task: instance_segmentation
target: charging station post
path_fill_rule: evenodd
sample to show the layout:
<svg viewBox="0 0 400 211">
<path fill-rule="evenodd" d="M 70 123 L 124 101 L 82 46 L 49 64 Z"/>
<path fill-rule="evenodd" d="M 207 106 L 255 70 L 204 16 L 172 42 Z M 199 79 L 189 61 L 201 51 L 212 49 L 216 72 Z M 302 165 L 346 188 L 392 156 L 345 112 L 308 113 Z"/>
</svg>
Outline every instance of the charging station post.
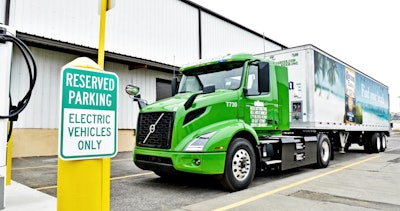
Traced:
<svg viewBox="0 0 400 211">
<path fill-rule="evenodd" d="M 9 115 L 9 96 L 10 74 L 12 54 L 12 48 L 13 44 L 10 42 L 0 42 L 0 115 Z M 7 147 L 8 125 L 8 119 L 0 118 L 0 209 L 4 209 L 5 205 L 5 191 L 6 171 Z M 7 34 L 15 35 L 15 30 L 14 30 L 7 26 L 0 24 L 0 36 Z"/>
<path fill-rule="evenodd" d="M 9 95 L 10 73 L 12 53 L 12 43 L 8 42 L 0 43 L 0 104 L 0 115 L 8 115 L 9 111 Z M 5 205 L 5 185 L 6 169 L 7 149 L 8 119 L 0 119 L 0 209 L 4 209 Z M 0 24 L 0 35 L 3 35 L 12 30 L 8 27 Z"/>
</svg>

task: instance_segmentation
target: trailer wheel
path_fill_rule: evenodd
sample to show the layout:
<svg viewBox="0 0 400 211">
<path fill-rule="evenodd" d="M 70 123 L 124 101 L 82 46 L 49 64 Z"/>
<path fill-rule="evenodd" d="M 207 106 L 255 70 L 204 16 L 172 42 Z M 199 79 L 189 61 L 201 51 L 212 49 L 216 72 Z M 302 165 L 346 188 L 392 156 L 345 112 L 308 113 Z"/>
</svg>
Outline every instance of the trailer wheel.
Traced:
<svg viewBox="0 0 400 211">
<path fill-rule="evenodd" d="M 372 143 L 371 138 L 370 138 L 366 135 L 364 136 L 363 137 L 364 151 L 367 153 L 371 153 L 372 149 Z"/>
<path fill-rule="evenodd" d="M 381 146 L 380 151 L 383 152 L 386 150 L 387 146 L 387 138 L 385 134 L 383 133 L 382 132 L 380 136 L 381 138 Z"/>
<path fill-rule="evenodd" d="M 381 138 L 379 133 L 373 133 L 369 141 L 370 141 L 371 151 L 373 153 L 379 153 L 381 150 Z"/>
<path fill-rule="evenodd" d="M 322 133 L 319 137 L 317 145 L 317 167 L 322 168 L 326 168 L 329 164 L 329 163 L 331 156 L 331 143 L 327 135 L 323 134 Z"/>
<path fill-rule="evenodd" d="M 256 168 L 256 158 L 255 153 L 253 147 L 249 142 L 249 141 L 243 138 L 235 138 L 232 142 L 228 149 L 225 164 L 225 170 L 220 182 L 227 189 L 231 191 L 236 191 L 241 190 L 247 188 L 252 181 L 254 177 Z"/>
</svg>

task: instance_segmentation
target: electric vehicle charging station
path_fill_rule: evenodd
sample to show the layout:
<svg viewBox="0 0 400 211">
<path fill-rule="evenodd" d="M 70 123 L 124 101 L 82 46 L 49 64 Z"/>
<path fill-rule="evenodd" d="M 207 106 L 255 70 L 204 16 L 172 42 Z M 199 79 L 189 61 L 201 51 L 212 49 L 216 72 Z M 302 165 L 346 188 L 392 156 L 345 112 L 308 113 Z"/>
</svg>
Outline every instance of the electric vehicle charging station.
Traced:
<svg viewBox="0 0 400 211">
<path fill-rule="evenodd" d="M 10 175 L 11 165 L 7 166 L 7 156 L 11 156 L 11 147 L 7 148 L 12 133 L 13 121 L 17 121 L 19 115 L 26 107 L 31 97 L 36 80 L 37 74 L 37 69 L 34 57 L 28 47 L 20 40 L 16 36 L 16 30 L 6 25 L 0 24 L 0 210 L 5 208 L 5 184 L 8 179 L 6 175 Z M 20 100 L 16 106 L 12 105 L 10 89 L 10 84 L 11 74 L 10 76 L 12 57 L 13 44 L 21 51 L 28 68 L 30 80 L 29 81 L 29 88 L 24 97 Z"/>
<path fill-rule="evenodd" d="M 4 42 L 0 41 L 0 114 L 1 116 L 9 114 L 9 96 L 10 74 L 13 42 Z M 5 192 L 6 170 L 7 168 L 6 163 L 7 151 L 8 129 L 8 118 L 0 118 L 0 209 L 4 209 L 5 205 Z M 7 34 L 15 37 L 15 30 L 7 26 L 0 24 L 0 36 Z"/>
</svg>

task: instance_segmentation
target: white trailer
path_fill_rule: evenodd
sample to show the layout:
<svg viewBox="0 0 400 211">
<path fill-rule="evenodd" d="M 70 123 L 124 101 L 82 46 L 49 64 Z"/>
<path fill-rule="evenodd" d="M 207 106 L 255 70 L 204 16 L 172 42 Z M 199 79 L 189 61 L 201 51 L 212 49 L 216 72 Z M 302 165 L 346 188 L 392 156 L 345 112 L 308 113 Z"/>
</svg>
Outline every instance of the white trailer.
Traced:
<svg viewBox="0 0 400 211">
<path fill-rule="evenodd" d="M 289 76 L 290 114 L 291 127 L 290 131 L 284 132 L 288 135 L 326 134 L 332 142 L 342 153 L 349 148 L 351 144 L 356 143 L 363 147 L 368 152 L 376 152 L 385 151 L 387 144 L 387 138 L 390 134 L 390 120 L 388 87 L 380 82 L 363 73 L 351 66 L 334 57 L 312 45 L 305 45 L 277 51 L 269 52 L 257 55 L 269 59 L 278 65 L 287 67 Z"/>
</svg>

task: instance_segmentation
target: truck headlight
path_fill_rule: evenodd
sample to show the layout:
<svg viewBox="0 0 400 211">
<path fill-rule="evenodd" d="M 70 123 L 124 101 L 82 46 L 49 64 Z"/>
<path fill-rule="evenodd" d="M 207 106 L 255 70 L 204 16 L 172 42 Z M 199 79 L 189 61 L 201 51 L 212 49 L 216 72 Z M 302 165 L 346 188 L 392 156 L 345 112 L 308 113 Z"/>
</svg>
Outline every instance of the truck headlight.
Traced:
<svg viewBox="0 0 400 211">
<path fill-rule="evenodd" d="M 189 152 L 202 152 L 204 148 L 204 147 L 208 141 L 216 132 L 215 130 L 214 132 L 212 132 L 201 135 L 193 140 L 185 147 L 184 151 Z"/>
</svg>

